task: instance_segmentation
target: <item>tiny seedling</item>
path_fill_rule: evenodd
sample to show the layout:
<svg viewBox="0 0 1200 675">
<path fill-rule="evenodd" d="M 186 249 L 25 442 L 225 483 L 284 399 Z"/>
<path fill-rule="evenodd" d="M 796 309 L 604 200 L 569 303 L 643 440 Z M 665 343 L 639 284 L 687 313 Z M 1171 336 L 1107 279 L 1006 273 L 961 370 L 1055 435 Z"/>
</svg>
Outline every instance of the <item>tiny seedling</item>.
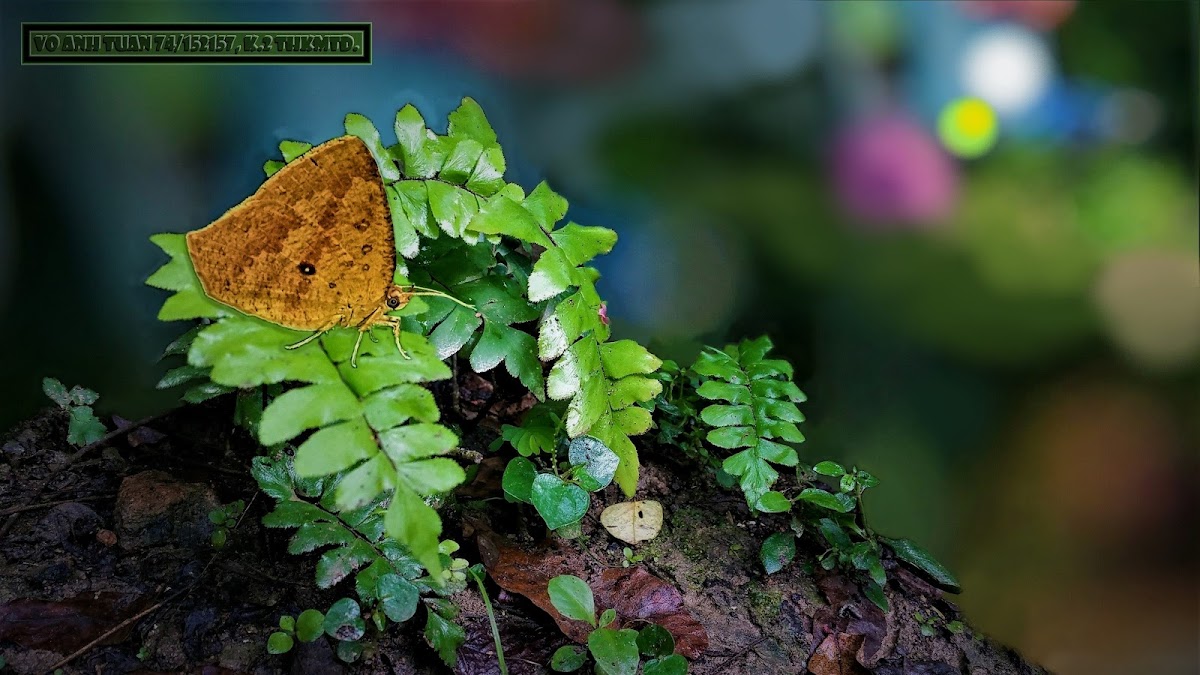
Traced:
<svg viewBox="0 0 1200 675">
<path fill-rule="evenodd" d="M 636 564 L 643 561 L 645 557 L 644 554 L 635 555 L 630 547 L 624 547 L 622 551 L 624 559 L 622 562 L 622 567 L 628 567 L 633 564 Z"/>
<path fill-rule="evenodd" d="M 43 379 L 43 392 L 69 415 L 68 442 L 75 446 L 82 447 L 98 441 L 107 434 L 107 430 L 96 416 L 92 407 L 100 397 L 96 392 L 76 385 L 69 390 L 57 379 L 48 377 Z"/>
<path fill-rule="evenodd" d="M 236 500 L 236 501 L 213 510 L 208 513 L 209 520 L 215 526 L 211 536 L 211 542 L 214 548 L 221 549 L 227 543 L 229 532 L 237 523 L 245 509 L 245 500 Z"/>
<path fill-rule="evenodd" d="M 588 623 L 592 628 L 587 640 L 587 652 L 575 645 L 567 645 L 560 648 L 552 655 L 550 667 L 557 672 L 573 672 L 583 667 L 590 654 L 597 675 L 635 675 L 640 663 L 643 673 L 650 675 L 684 675 L 687 671 L 687 660 L 674 652 L 674 639 L 668 630 L 656 624 L 648 623 L 640 630 L 613 627 L 618 617 L 613 608 L 604 609 L 597 620 L 593 595 L 585 581 L 572 575 L 561 575 L 549 581 L 548 592 L 552 605 L 565 617 Z"/>
</svg>

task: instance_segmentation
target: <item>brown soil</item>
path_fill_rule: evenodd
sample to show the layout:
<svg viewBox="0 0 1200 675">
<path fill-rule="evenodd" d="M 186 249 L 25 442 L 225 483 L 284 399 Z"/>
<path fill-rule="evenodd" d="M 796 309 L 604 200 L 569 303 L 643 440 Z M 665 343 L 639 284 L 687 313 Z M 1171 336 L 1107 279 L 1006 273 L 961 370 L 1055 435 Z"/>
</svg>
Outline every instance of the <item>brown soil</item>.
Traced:
<svg viewBox="0 0 1200 675">
<path fill-rule="evenodd" d="M 67 673 L 450 673 L 423 639 L 424 614 L 371 640 L 361 662 L 340 664 L 325 638 L 282 656 L 268 656 L 265 645 L 281 614 L 295 615 L 309 607 L 324 609 L 336 598 L 354 595 L 351 581 L 324 592 L 312 584 L 316 554 L 293 556 L 285 551 L 290 532 L 263 528 L 258 521 L 273 506 L 250 477 L 248 465 L 260 448 L 232 421 L 233 400 L 225 398 L 176 411 L 135 432 L 73 459 L 41 488 L 43 481 L 77 452 L 66 443 L 66 420 L 54 409 L 19 425 L 0 441 L 0 527 L 12 519 L 0 542 L 0 654 L 8 663 L 3 672 L 42 673 L 59 666 Z M 752 519 L 741 498 L 716 486 L 705 474 L 646 448 L 639 498 L 661 501 L 667 518 L 660 537 L 640 547 L 641 568 L 679 590 L 685 611 L 707 632 L 707 647 L 690 664 L 690 673 L 857 673 L 900 675 L 1042 673 L 1012 652 L 967 628 L 953 635 L 940 624 L 932 637 L 923 636 L 913 614 L 938 612 L 948 621 L 960 618 L 956 607 L 915 571 L 888 560 L 890 612 L 885 615 L 864 599 L 853 581 L 798 564 L 770 577 L 763 573 L 757 550 L 764 537 L 787 526 L 782 519 Z M 537 515 L 496 498 L 499 462 L 492 460 L 446 513 L 445 536 L 464 544 L 460 556 L 479 561 L 479 539 L 504 541 L 511 554 L 550 560 L 589 580 L 623 566 L 623 546 L 599 525 L 599 510 L 622 499 L 613 487 L 596 496 L 579 539 L 545 545 Z M 570 642 L 551 617 L 525 597 L 488 583 L 511 673 L 543 673 L 553 650 Z M 476 375 L 463 376 L 456 401 L 466 449 L 484 451 L 501 416 L 516 414 L 521 404 L 485 405 L 494 387 Z M 459 651 L 458 673 L 499 673 L 484 605 L 473 586 L 455 596 L 469 640 Z M 250 506 L 223 549 L 212 548 L 207 511 L 242 498 Z M 818 550 L 801 547 L 799 560 L 813 560 Z M 57 664 L 85 646 L 67 665 Z"/>
</svg>

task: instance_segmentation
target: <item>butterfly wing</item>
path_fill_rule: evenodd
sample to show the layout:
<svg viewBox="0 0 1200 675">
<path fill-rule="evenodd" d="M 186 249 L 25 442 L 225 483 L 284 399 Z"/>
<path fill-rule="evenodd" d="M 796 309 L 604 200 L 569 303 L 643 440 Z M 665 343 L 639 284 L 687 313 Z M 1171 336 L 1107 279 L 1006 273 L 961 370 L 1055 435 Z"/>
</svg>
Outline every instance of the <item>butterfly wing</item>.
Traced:
<svg viewBox="0 0 1200 675">
<path fill-rule="evenodd" d="M 356 137 L 345 137 L 326 142 L 293 161 L 265 182 L 255 194 L 206 227 L 187 235 L 189 252 L 203 288 L 210 297 L 243 311 L 290 328 L 316 330 L 340 315 L 345 325 L 362 318 L 380 303 L 393 277 L 395 262 L 393 236 L 381 180 L 374 160 L 365 145 Z"/>
</svg>

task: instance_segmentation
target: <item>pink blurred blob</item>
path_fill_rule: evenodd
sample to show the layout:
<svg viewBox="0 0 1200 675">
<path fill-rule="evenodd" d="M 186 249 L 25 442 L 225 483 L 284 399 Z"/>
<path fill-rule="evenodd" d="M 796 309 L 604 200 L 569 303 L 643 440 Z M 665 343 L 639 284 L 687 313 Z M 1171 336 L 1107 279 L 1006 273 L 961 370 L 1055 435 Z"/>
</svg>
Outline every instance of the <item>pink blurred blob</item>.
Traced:
<svg viewBox="0 0 1200 675">
<path fill-rule="evenodd" d="M 901 229 L 924 229 L 938 225 L 952 213 L 958 189 L 957 166 L 924 128 L 903 114 L 890 113 L 861 120 L 841 132 L 832 145 L 832 175 L 835 191 L 844 210 L 872 230 Z"/>
<path fill-rule="evenodd" d="M 1044 31 L 1052 30 L 1066 21 L 1074 11 L 1077 4 L 1075 0 L 960 0 L 960 3 L 968 13 L 981 18 L 1006 18 L 1017 21 L 1036 29 Z"/>
<path fill-rule="evenodd" d="M 581 0 L 565 3 L 554 0 L 418 0 L 390 3 L 357 0 L 347 3 L 357 19 L 369 18 L 380 35 L 380 41 L 434 48 L 447 48 L 463 56 L 480 69 L 502 75 L 554 80 L 574 80 L 604 77 L 620 72 L 635 60 L 640 42 L 640 27 L 634 14 L 616 0 Z"/>
</svg>

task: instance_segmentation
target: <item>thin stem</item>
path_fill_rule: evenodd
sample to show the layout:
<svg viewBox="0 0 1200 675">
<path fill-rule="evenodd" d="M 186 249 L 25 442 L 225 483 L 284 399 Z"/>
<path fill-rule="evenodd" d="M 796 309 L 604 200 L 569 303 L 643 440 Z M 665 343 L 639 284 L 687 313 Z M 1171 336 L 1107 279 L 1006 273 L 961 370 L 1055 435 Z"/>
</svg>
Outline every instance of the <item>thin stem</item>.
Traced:
<svg viewBox="0 0 1200 675">
<path fill-rule="evenodd" d="M 508 675 L 500 635 L 490 600 L 483 583 L 482 575 L 476 574 L 473 570 L 471 576 L 475 579 L 483 599 L 490 623 L 493 638 L 496 649 L 498 664 L 501 675 Z"/>
</svg>

